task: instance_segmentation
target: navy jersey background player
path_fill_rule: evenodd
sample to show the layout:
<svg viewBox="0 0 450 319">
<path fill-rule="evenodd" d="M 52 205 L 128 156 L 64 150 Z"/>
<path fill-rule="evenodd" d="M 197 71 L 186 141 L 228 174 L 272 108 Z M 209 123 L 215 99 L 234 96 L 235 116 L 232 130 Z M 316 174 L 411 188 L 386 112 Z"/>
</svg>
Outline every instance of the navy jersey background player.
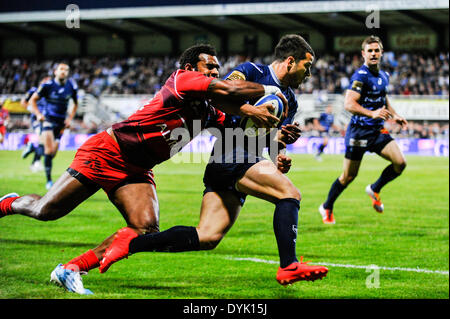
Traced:
<svg viewBox="0 0 450 319">
<path fill-rule="evenodd" d="M 31 113 L 30 120 L 31 126 L 33 130 L 36 134 L 40 134 L 42 126 L 40 121 L 38 121 L 36 115 L 32 112 L 31 108 L 28 108 Z M 32 95 L 37 91 L 37 87 L 31 87 L 27 92 L 25 97 L 24 98 L 25 103 L 28 105 L 28 103 Z M 45 98 L 40 98 L 37 103 L 38 109 L 41 113 L 44 111 L 46 100 L 45 102 Z"/>
<path fill-rule="evenodd" d="M 368 151 L 379 153 L 393 138 L 384 130 L 384 118 L 373 118 L 358 114 L 353 114 L 347 129 L 345 140 L 346 149 L 346 153 L 345 157 L 354 160 L 361 160 L 365 152 Z M 389 84 L 389 74 L 381 69 L 377 72 L 371 71 L 367 65 L 363 65 L 352 75 L 348 89 L 360 93 L 359 104 L 367 110 L 374 111 L 383 108 L 386 104 L 386 100 L 387 88 Z"/>
<path fill-rule="evenodd" d="M 49 189 L 53 184 L 51 175 L 52 165 L 52 158 L 56 155 L 59 145 L 59 140 L 65 128 L 70 127 L 70 124 L 75 115 L 78 106 L 77 97 L 77 91 L 78 87 L 73 79 L 68 78 L 69 72 L 69 66 L 64 63 L 59 63 L 54 72 L 54 78 L 40 85 L 35 93 L 31 96 L 30 103 L 33 111 L 36 115 L 37 119 L 42 122 L 42 137 L 44 145 L 44 164 L 47 181 L 46 188 Z M 39 111 L 37 101 L 42 98 L 45 98 L 46 102 L 43 112 Z M 70 100 L 73 100 L 74 104 L 70 114 L 68 114 L 68 108 Z"/>
<path fill-rule="evenodd" d="M 337 198 L 354 179 L 357 175 L 365 151 L 375 152 L 383 158 L 391 162 L 384 170 L 376 182 L 366 187 L 366 192 L 371 198 L 373 208 L 380 213 L 384 211 L 384 206 L 381 202 L 379 194 L 383 186 L 400 175 L 406 166 L 406 161 L 400 148 L 384 127 L 384 121 L 390 118 L 403 126 L 407 126 L 407 121 L 395 112 L 387 96 L 387 89 L 389 82 L 389 75 L 380 69 L 379 65 L 381 60 L 383 47 L 380 38 L 371 35 L 362 42 L 362 55 L 365 63 L 352 76 L 349 88 L 346 93 L 344 105 L 346 110 L 353 114 L 347 129 L 345 140 L 346 149 L 344 161 L 344 170 L 340 177 L 332 184 L 326 201 L 318 208 L 324 223 L 335 223 L 333 212 L 333 205 Z"/>
<path fill-rule="evenodd" d="M 22 158 L 25 158 L 29 155 L 34 152 L 34 156 L 30 170 L 35 171 L 42 170 L 43 168 L 40 159 L 44 152 L 44 146 L 41 139 L 42 126 L 42 122 L 37 119 L 36 115 L 33 111 L 31 105 L 28 104 L 33 94 L 37 91 L 37 87 L 31 87 L 27 92 L 25 96 L 21 101 L 22 105 L 28 109 L 31 113 L 30 120 L 31 127 L 33 132 L 38 135 L 39 140 L 38 142 L 38 146 L 35 146 L 30 140 L 27 144 L 22 154 Z M 43 113 L 45 106 L 46 102 L 45 98 L 41 98 L 37 101 L 37 105 L 39 112 Z M 40 84 L 46 82 L 51 78 L 47 77 L 42 80 Z"/>
<path fill-rule="evenodd" d="M 320 125 L 324 128 L 324 132 L 327 134 L 329 134 L 329 132 L 333 125 L 334 121 L 334 115 L 331 113 L 323 112 L 325 113 L 321 113 L 318 120 Z"/>
<path fill-rule="evenodd" d="M 43 131 L 52 130 L 55 138 L 57 140 L 62 136 L 62 132 L 66 125 L 65 122 L 67 115 L 68 106 L 71 98 L 77 104 L 77 92 L 78 88 L 77 85 L 73 79 L 69 79 L 63 83 L 62 83 L 55 78 L 44 83 L 38 88 L 37 93 L 40 98 L 46 98 L 46 103 L 42 113 L 45 118 L 43 125 Z"/>
<path fill-rule="evenodd" d="M 318 119 L 314 119 L 314 123 L 318 128 L 320 136 L 323 138 L 321 143 L 318 147 L 315 157 L 318 161 L 321 161 L 321 155 L 328 144 L 329 137 L 331 128 L 339 129 L 334 123 L 333 108 L 331 104 L 326 107 L 325 112 L 321 113 Z"/>
</svg>

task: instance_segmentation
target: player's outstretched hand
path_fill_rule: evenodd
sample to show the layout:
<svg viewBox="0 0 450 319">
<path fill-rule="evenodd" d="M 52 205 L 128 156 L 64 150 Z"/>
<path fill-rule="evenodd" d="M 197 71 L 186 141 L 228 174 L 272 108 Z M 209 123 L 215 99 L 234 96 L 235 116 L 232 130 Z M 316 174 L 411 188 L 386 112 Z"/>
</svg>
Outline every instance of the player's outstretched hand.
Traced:
<svg viewBox="0 0 450 319">
<path fill-rule="evenodd" d="M 406 128 L 408 124 L 407 120 L 404 118 L 396 114 L 393 116 L 393 120 L 398 124 L 402 126 L 402 129 L 406 129 Z"/>
<path fill-rule="evenodd" d="M 290 170 L 291 164 L 291 158 L 284 154 L 278 154 L 277 157 L 277 166 L 278 170 L 284 174 L 285 174 Z"/>
<path fill-rule="evenodd" d="M 383 107 L 376 110 L 372 111 L 372 118 L 375 119 L 381 119 L 386 120 L 393 116 L 392 115 L 388 109 L 387 109 L 385 105 Z"/>
<path fill-rule="evenodd" d="M 294 124 L 289 124 L 281 126 L 280 135 L 281 133 L 280 140 L 282 141 L 286 144 L 294 144 L 301 135 L 301 130 L 299 127 L 299 123 L 297 122 L 292 123 Z"/>
</svg>

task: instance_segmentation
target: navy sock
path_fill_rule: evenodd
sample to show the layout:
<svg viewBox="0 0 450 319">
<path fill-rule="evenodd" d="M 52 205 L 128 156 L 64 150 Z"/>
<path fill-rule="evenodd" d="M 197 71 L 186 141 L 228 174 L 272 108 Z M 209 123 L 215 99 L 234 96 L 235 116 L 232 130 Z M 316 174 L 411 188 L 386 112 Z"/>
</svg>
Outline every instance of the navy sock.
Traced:
<svg viewBox="0 0 450 319">
<path fill-rule="evenodd" d="M 47 181 L 51 181 L 53 179 L 51 179 L 52 161 L 53 156 L 48 154 L 44 154 L 44 166 L 47 179 Z"/>
<path fill-rule="evenodd" d="M 322 143 L 318 148 L 318 153 L 316 154 L 321 155 L 319 154 L 323 153 L 323 151 L 325 147 L 324 143 L 323 145 Z"/>
<path fill-rule="evenodd" d="M 35 148 L 35 152 L 34 156 L 33 163 L 37 161 L 39 161 L 42 156 L 44 152 L 44 148 L 43 144 L 39 144 L 38 147 Z"/>
<path fill-rule="evenodd" d="M 334 203 L 339 195 L 343 192 L 346 187 L 347 186 L 343 186 L 337 178 L 334 183 L 332 185 L 328 194 L 328 198 L 327 199 L 323 205 L 324 208 L 332 210 L 334 205 Z"/>
<path fill-rule="evenodd" d="M 400 174 L 395 171 L 394 168 L 393 164 L 388 165 L 383 171 L 381 175 L 375 183 L 371 185 L 372 190 L 377 193 L 379 193 L 384 186 L 389 182 L 398 177 Z"/>
<path fill-rule="evenodd" d="M 297 199 L 291 198 L 287 198 L 285 199 L 281 199 L 276 205 L 273 220 L 273 226 L 278 248 L 280 260 L 280 267 L 284 268 L 288 266 L 292 263 L 298 261 L 296 257 L 296 240 L 297 236 L 298 214 L 300 203 Z"/>
<path fill-rule="evenodd" d="M 200 245 L 198 235 L 195 227 L 181 226 L 175 226 L 163 232 L 142 235 L 135 238 L 130 242 L 129 251 L 131 254 L 139 252 L 173 252 L 194 251 L 199 250 Z"/>
</svg>

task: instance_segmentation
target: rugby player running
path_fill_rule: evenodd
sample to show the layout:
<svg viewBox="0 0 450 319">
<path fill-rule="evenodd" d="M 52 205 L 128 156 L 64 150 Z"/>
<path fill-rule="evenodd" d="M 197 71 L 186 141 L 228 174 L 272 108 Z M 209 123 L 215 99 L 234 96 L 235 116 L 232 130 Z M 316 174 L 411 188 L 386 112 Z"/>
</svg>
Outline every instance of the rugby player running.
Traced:
<svg viewBox="0 0 450 319">
<path fill-rule="evenodd" d="M 326 201 L 318 207 L 324 224 L 335 224 L 333 209 L 336 199 L 357 176 L 363 155 L 367 151 L 373 152 L 391 162 L 383 171 L 378 179 L 372 184 L 367 185 L 365 190 L 371 199 L 373 208 L 379 213 L 384 212 L 384 206 L 381 201 L 379 193 L 386 184 L 400 176 L 406 166 L 406 160 L 400 148 L 384 127 L 384 121 L 391 118 L 404 128 L 407 124 L 406 120 L 395 112 L 387 96 L 387 90 L 389 83 L 389 74 L 380 68 L 383 46 L 381 40 L 375 36 L 369 36 L 362 42 L 362 55 L 365 63 L 353 75 L 350 81 L 349 88 L 346 92 L 344 104 L 346 110 L 353 114 L 347 129 L 345 140 L 346 149 L 342 174 L 335 180 L 330 189 Z"/>
<path fill-rule="evenodd" d="M 300 192 L 285 174 L 291 166 L 291 159 L 277 150 L 276 163 L 265 159 L 261 154 L 263 148 L 259 147 L 252 151 L 248 146 L 250 142 L 243 145 L 234 144 L 232 150 L 224 149 L 225 142 L 217 139 L 210 160 L 206 167 L 204 177 L 205 190 L 201 207 L 200 218 L 198 227 L 176 226 L 162 232 L 138 236 L 131 228 L 126 227 L 119 230 L 112 244 L 106 251 L 100 265 L 100 272 L 104 272 L 115 262 L 131 254 L 147 251 L 172 252 L 207 250 L 215 248 L 233 225 L 248 195 L 263 199 L 275 205 L 273 224 L 280 260 L 280 265 L 275 278 L 283 286 L 301 280 L 316 280 L 326 276 L 328 269 L 322 266 L 311 266 L 296 257 L 296 245 L 299 207 L 301 198 Z M 246 80 L 278 87 L 287 98 L 289 107 L 287 117 L 281 124 L 277 136 L 282 145 L 295 142 L 301 134 L 297 124 L 291 124 L 298 106 L 293 89 L 297 88 L 310 74 L 310 69 L 314 60 L 314 52 L 308 43 L 299 35 L 287 35 L 281 38 L 275 49 L 275 59 L 271 65 L 263 65 L 247 62 L 238 66 L 226 77 L 231 83 L 237 80 Z M 258 139 L 258 145 L 268 145 Z M 237 128 L 240 122 L 238 118 L 234 123 Z"/>
<path fill-rule="evenodd" d="M 45 186 L 48 191 L 53 185 L 52 175 L 51 177 L 53 159 L 58 151 L 60 139 L 65 129 L 70 127 L 72 121 L 76 113 L 78 105 L 77 96 L 78 87 L 74 80 L 68 78 L 70 69 L 68 65 L 64 63 L 59 63 L 54 72 L 55 77 L 39 86 L 37 90 L 31 97 L 29 101 L 32 111 L 35 115 L 38 121 L 42 122 L 42 139 L 44 146 L 44 167 L 47 181 Z M 37 103 L 44 97 L 46 102 L 44 105 L 42 113 Z M 68 113 L 68 106 L 71 98 L 74 103 L 69 115 Z"/>
<path fill-rule="evenodd" d="M 256 108 L 245 101 L 269 94 L 278 94 L 287 108 L 287 101 L 276 86 L 267 86 L 247 81 L 229 81 L 217 79 L 219 65 L 214 48 L 208 45 L 197 45 L 185 50 L 180 59 L 180 64 L 186 67 L 173 72 L 165 84 L 149 103 L 138 110 L 127 119 L 90 138 L 79 148 L 71 165 L 43 197 L 33 194 L 20 197 L 14 193 L 8 194 L 0 198 L 0 218 L 8 215 L 19 214 L 44 221 L 59 219 L 69 213 L 101 188 L 105 191 L 109 199 L 122 214 L 128 226 L 139 234 L 159 232 L 159 209 L 152 167 L 172 157 L 172 146 L 177 143 L 177 139 L 172 139 L 171 132 L 179 128 L 186 128 L 193 139 L 193 120 L 201 120 L 202 127 L 209 121 L 219 122 L 224 120 L 224 114 L 211 105 L 216 105 L 228 113 L 249 117 L 260 127 L 270 128 L 280 120 L 269 112 L 273 110 L 272 104 L 265 104 Z M 93 293 L 84 287 L 80 275 L 98 266 L 102 255 L 113 239 L 112 234 L 103 243 L 68 262 L 57 266 L 51 275 L 51 280 L 70 291 L 82 294 Z"/>
<path fill-rule="evenodd" d="M 29 89 L 25 96 L 21 101 L 21 104 L 31 112 L 30 121 L 33 132 L 37 135 L 39 139 L 37 148 L 35 147 L 31 141 L 28 142 L 22 154 L 22 158 L 28 157 L 31 153 L 35 153 L 32 163 L 30 167 L 32 171 L 36 171 L 41 170 L 41 163 L 40 159 L 44 153 L 44 145 L 42 139 L 42 122 L 37 119 L 36 114 L 34 114 L 31 105 L 29 105 L 29 101 L 38 88 L 34 86 Z M 45 98 L 40 98 L 37 103 L 38 109 L 42 114 L 44 112 L 45 104 L 46 103 Z M 46 77 L 41 80 L 40 85 L 41 85 L 47 82 L 52 79 L 50 77 Z"/>
</svg>

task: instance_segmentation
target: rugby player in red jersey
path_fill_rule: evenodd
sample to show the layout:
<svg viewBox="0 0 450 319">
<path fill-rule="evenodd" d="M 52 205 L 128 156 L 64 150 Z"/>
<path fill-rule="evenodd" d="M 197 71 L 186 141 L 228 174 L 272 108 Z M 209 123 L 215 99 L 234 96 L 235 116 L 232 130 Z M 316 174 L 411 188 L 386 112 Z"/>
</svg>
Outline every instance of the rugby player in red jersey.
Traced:
<svg viewBox="0 0 450 319">
<path fill-rule="evenodd" d="M 101 188 L 107 193 L 109 199 L 123 215 L 128 226 L 139 234 L 158 232 L 159 209 L 152 169 L 156 165 L 174 156 L 173 147 L 178 141 L 171 139 L 171 131 L 180 128 L 186 128 L 193 139 L 193 120 L 200 120 L 203 128 L 208 119 L 213 118 L 218 122 L 225 117 L 215 106 L 228 113 L 250 117 L 258 126 L 269 128 L 280 120 L 268 112 L 273 107 L 269 104 L 257 108 L 244 102 L 268 94 L 277 94 L 284 101 L 287 110 L 287 102 L 277 86 L 268 86 L 246 81 L 226 81 L 217 78 L 219 65 L 214 48 L 208 45 L 197 45 L 185 50 L 180 59 L 181 68 L 172 74 L 161 89 L 149 103 L 138 110 L 127 119 L 90 138 L 79 148 L 71 165 L 43 197 L 35 194 L 20 196 L 12 192 L 0 198 L 0 217 L 8 215 L 19 214 L 44 221 L 54 220 L 62 217 L 69 213 Z M 80 274 L 98 266 L 103 253 L 112 241 L 113 234 L 96 248 L 87 252 L 63 265 L 58 265 L 52 273 L 51 280 L 63 286 L 68 290 L 82 294 L 92 293 L 83 287 Z"/>
<path fill-rule="evenodd" d="M 3 143 L 5 135 L 6 135 L 6 129 L 7 123 L 9 120 L 9 112 L 3 107 L 3 103 L 4 102 L 0 101 L 0 144 Z"/>
<path fill-rule="evenodd" d="M 300 192 L 285 174 L 290 170 L 291 159 L 280 151 L 280 147 L 270 150 L 272 162 L 262 157 L 262 150 L 266 145 L 264 136 L 250 143 L 250 138 L 245 142 L 228 143 L 231 147 L 223 147 L 227 142 L 216 140 L 210 160 L 206 167 L 203 180 L 205 187 L 200 213 L 200 220 L 197 227 L 179 225 L 157 233 L 146 234 L 138 236 L 134 231 L 126 227 L 119 230 L 112 244 L 107 249 L 100 263 L 100 272 L 105 272 L 113 263 L 132 254 L 140 252 L 176 252 L 214 249 L 232 227 L 243 207 L 247 194 L 265 200 L 274 204 L 273 227 L 278 249 L 280 264 L 275 279 L 282 285 L 292 284 L 297 281 L 313 281 L 325 277 L 328 271 L 326 267 L 318 265 L 310 265 L 297 258 L 296 251 L 297 230 L 301 196 Z M 277 141 L 285 145 L 294 143 L 300 136 L 300 131 L 295 124 L 291 124 L 297 111 L 298 105 L 293 89 L 297 88 L 309 75 L 314 59 L 314 51 L 300 35 L 291 34 L 282 37 L 275 49 L 273 62 L 269 65 L 265 65 L 248 62 L 238 66 L 225 77 L 229 80 L 247 80 L 268 85 L 277 85 L 288 100 L 289 112 L 282 122 L 278 124 Z M 252 149 L 249 144 L 259 145 Z M 240 121 L 235 124 L 241 127 Z"/>
</svg>

